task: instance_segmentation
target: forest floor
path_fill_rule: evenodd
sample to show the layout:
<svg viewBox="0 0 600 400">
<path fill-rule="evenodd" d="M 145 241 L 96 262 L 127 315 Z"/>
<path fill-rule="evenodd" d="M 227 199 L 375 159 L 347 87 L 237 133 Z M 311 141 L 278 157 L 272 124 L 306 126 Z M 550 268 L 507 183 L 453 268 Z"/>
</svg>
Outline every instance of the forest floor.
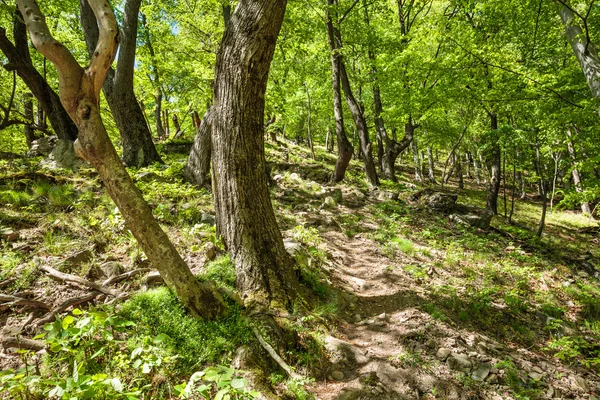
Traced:
<svg viewBox="0 0 600 400">
<path fill-rule="evenodd" d="M 281 355 L 304 379 L 293 382 L 276 370 L 267 377 L 277 397 L 332 399 L 494 399 L 558 398 L 591 399 L 600 397 L 600 232 L 598 223 L 570 210 L 551 210 L 542 239 L 534 236 L 542 205 L 532 196 L 517 201 L 511 225 L 501 216 L 494 217 L 491 230 L 486 231 L 460 224 L 410 198 L 423 184 L 414 182 L 408 165 L 399 169 L 399 184 L 384 183 L 376 192 L 366 187 L 358 160 L 352 162 L 345 182 L 331 187 L 326 183 L 336 156 L 317 148 L 317 161 L 311 161 L 307 149 L 288 143 L 268 144 L 267 151 L 272 180 L 272 200 L 285 242 L 298 259 L 300 279 L 315 292 L 315 307 L 307 312 L 292 310 L 289 329 L 300 338 L 298 347 Z M 228 364 L 237 358 L 238 348 L 256 341 L 239 308 L 232 304 L 230 315 L 222 321 L 206 322 L 191 319 L 161 285 L 147 261 L 93 172 L 84 169 L 80 173 L 37 171 L 34 161 L 13 161 L 0 167 L 0 247 L 0 322 L 5 350 L 0 355 L 0 394 L 44 391 L 42 384 L 9 372 L 24 365 L 37 365 L 37 373 L 54 377 L 49 387 L 60 384 L 86 357 L 76 358 L 84 337 L 106 340 L 86 368 L 91 371 L 118 378 L 130 392 L 141 394 L 139 398 L 174 398 L 180 384 L 207 365 Z M 169 155 L 167 165 L 130 171 L 159 219 L 194 272 L 221 285 L 234 289 L 234 269 L 215 234 L 211 197 L 209 192 L 180 182 L 185 155 Z M 68 299 L 81 299 L 76 312 L 71 305 L 58 315 L 58 324 L 46 327 L 49 353 L 16 351 L 4 337 L 32 337 L 42 329 L 41 319 Z M 466 189 L 458 190 L 451 181 L 448 190 L 458 194 L 460 204 L 484 207 L 486 189 L 467 178 Z M 99 283 L 119 293 L 95 293 L 87 285 L 49 279 L 46 266 Z M 84 333 L 85 316 L 90 316 L 95 330 Z"/>
</svg>

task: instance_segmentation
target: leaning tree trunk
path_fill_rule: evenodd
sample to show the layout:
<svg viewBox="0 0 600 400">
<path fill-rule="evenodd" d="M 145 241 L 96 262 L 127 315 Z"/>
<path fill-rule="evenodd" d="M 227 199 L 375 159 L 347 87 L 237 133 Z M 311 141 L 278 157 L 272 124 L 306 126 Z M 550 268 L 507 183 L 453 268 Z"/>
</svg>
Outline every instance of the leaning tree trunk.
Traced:
<svg viewBox="0 0 600 400">
<path fill-rule="evenodd" d="M 583 193 L 583 183 L 577 167 L 576 157 L 575 150 L 572 139 L 572 134 L 570 129 L 567 129 L 567 145 L 572 168 L 572 175 L 575 188 L 577 193 Z M 588 202 L 584 201 L 581 204 L 582 212 L 588 215 L 592 214 L 591 208 Z"/>
<path fill-rule="evenodd" d="M 184 172 L 184 177 L 186 181 L 201 186 L 210 186 L 210 179 L 211 149 L 212 114 L 212 108 L 209 108 L 200 122 L 197 131 L 192 148 L 190 152 Z"/>
<path fill-rule="evenodd" d="M 79 129 L 79 136 L 75 144 L 76 153 L 95 167 L 109 194 L 115 202 L 123 216 L 128 227 L 141 246 L 151 263 L 157 268 L 167 285 L 174 289 L 181 300 L 191 313 L 197 316 L 213 317 L 223 312 L 225 307 L 222 299 L 214 287 L 197 281 L 167 236 L 153 217 L 150 209 L 130 177 L 109 138 L 100 116 L 99 97 L 101 89 L 109 68 L 116 54 L 119 38 L 119 29 L 112 9 L 102 0 L 90 0 L 90 5 L 98 20 L 100 28 L 98 44 L 88 67 L 84 70 L 65 46 L 53 38 L 35 0 L 18 0 L 19 9 L 23 14 L 35 48 L 56 66 L 59 77 L 60 97 L 63 105 Z"/>
<path fill-rule="evenodd" d="M 410 145 L 413 140 L 414 132 L 418 125 L 413 125 L 411 117 L 409 120 L 405 125 L 405 134 L 403 138 L 400 142 L 396 142 L 396 129 L 392 128 L 393 135 L 392 139 L 385 140 L 387 138 L 387 134 L 384 138 L 385 150 L 384 150 L 382 162 L 383 174 L 385 178 L 397 183 L 397 179 L 395 173 L 395 164 L 397 159 L 401 152 L 405 150 Z"/>
<path fill-rule="evenodd" d="M 213 116 L 212 126 L 213 188 L 218 231 L 236 266 L 236 285 L 246 303 L 291 305 L 298 294 L 299 286 L 295 273 L 293 260 L 285 250 L 270 199 L 265 171 L 264 136 L 264 114 L 265 94 L 270 66 L 286 6 L 285 0 L 240 0 L 226 29 L 217 57 L 215 70 Z"/>
<path fill-rule="evenodd" d="M 121 138 L 123 150 L 122 159 L 127 166 L 141 167 L 162 161 L 153 143 L 152 136 L 143 111 L 138 102 L 133 89 L 138 17 L 141 0 L 127 0 L 124 7 L 122 36 L 116 71 L 109 67 L 107 78 L 103 84 L 103 90 Z M 98 25 L 95 17 L 86 0 L 80 0 L 81 24 L 82 22 L 88 52 L 91 56 L 98 41 Z"/>
<path fill-rule="evenodd" d="M 77 128 L 62 105 L 60 101 L 59 97 L 49 85 L 45 78 L 39 73 L 32 63 L 27 42 L 27 35 L 26 28 L 20 16 L 15 16 L 13 33 L 15 45 L 7 38 L 5 29 L 0 26 L 0 48 L 8 60 L 8 63 L 4 65 L 4 68 L 10 71 L 16 71 L 19 76 L 27 86 L 38 102 L 46 114 L 55 133 L 59 139 L 69 140 L 74 141 L 78 136 Z"/>
<path fill-rule="evenodd" d="M 491 152 L 491 172 L 487 198 L 487 209 L 496 215 L 498 212 L 498 197 L 500 188 L 501 172 L 501 152 L 498 138 L 494 137 Z M 497 123 L 497 115 L 493 113 L 489 113 L 490 118 L 491 130 L 497 132 L 498 128 Z"/>
<path fill-rule="evenodd" d="M 341 58 L 339 51 L 341 45 L 337 41 L 337 37 L 335 33 L 335 28 L 333 23 L 332 14 L 336 15 L 335 10 L 336 0 L 328 0 L 329 7 L 326 16 L 327 18 L 326 23 L 332 70 L 333 105 L 336 128 L 338 155 L 333 173 L 330 180 L 335 183 L 343 180 L 348 166 L 352 157 L 354 150 L 346 135 L 344 124 L 340 81 L 341 77 Z"/>
</svg>

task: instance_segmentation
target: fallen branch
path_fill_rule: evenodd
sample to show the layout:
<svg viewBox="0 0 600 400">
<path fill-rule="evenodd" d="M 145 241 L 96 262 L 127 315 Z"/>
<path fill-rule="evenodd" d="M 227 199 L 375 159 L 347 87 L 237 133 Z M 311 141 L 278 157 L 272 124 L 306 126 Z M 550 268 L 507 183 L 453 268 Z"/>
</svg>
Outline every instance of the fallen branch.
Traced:
<svg viewBox="0 0 600 400">
<path fill-rule="evenodd" d="M 40 266 L 40 269 L 47 273 L 50 277 L 56 280 L 80 284 L 88 287 L 100 292 L 116 297 L 120 296 L 123 293 L 120 291 L 115 289 L 107 288 L 103 286 L 80 277 L 71 274 L 63 273 L 51 267 L 47 266 Z"/>
<path fill-rule="evenodd" d="M 4 280 L 0 282 L 0 289 L 1 289 L 12 284 L 12 283 L 16 281 L 16 278 L 10 278 L 5 280 Z"/>
<path fill-rule="evenodd" d="M 20 337 L 14 337 L 4 336 L 0 338 L 0 342 L 4 349 L 11 348 L 15 348 L 33 350 L 37 351 L 45 349 L 46 345 L 44 342 Z"/>
<path fill-rule="evenodd" d="M 102 286 L 107 286 L 121 281 L 129 278 L 138 274 L 148 272 L 152 270 L 153 269 L 147 268 L 139 268 L 141 269 L 137 269 L 120 274 L 121 275 L 114 276 L 106 280 L 102 283 Z"/>
<path fill-rule="evenodd" d="M 256 327 L 252 327 L 252 331 L 262 346 L 269 354 L 280 367 L 293 379 L 300 379 L 302 378 L 299 374 L 295 373 L 292 369 L 277 353 L 270 344 L 266 342 Z"/>
<path fill-rule="evenodd" d="M 64 311 L 68 308 L 72 306 L 78 305 L 92 300 L 96 297 L 101 294 L 98 290 L 91 293 L 83 296 L 77 297 L 72 298 L 65 301 L 53 310 L 42 317 L 34 321 L 33 326 L 38 327 L 47 323 L 54 321 L 56 315 Z"/>
<path fill-rule="evenodd" d="M 41 308 L 48 310 L 52 308 L 47 304 L 43 302 L 36 300 L 32 300 L 21 297 L 10 295 L 4 294 L 0 294 L 0 302 L 3 302 L 2 306 L 29 306 Z"/>
</svg>

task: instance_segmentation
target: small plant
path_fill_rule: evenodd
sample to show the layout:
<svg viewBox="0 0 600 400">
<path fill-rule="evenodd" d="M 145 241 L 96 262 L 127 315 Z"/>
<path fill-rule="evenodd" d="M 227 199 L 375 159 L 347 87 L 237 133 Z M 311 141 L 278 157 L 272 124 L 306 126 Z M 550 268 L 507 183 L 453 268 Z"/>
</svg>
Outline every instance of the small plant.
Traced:
<svg viewBox="0 0 600 400">
<path fill-rule="evenodd" d="M 240 376 L 241 371 L 237 371 L 229 367 L 220 365 L 213 367 L 209 367 L 201 371 L 194 373 L 186 383 L 175 386 L 175 389 L 180 398 L 187 399 L 197 398 L 198 394 L 202 399 L 227 400 L 238 400 L 253 399 L 260 396 L 259 392 L 248 389 L 248 383 L 246 379 Z"/>
</svg>

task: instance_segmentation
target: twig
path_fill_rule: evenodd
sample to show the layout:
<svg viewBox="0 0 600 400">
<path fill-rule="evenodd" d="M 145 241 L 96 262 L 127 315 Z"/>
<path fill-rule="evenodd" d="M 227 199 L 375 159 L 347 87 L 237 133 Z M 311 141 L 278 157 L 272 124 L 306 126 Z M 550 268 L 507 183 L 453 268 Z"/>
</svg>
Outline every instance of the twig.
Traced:
<svg viewBox="0 0 600 400">
<path fill-rule="evenodd" d="M 302 377 L 298 374 L 294 372 L 291 368 L 277 353 L 270 344 L 266 342 L 256 327 L 252 327 L 252 331 L 262 346 L 269 354 L 280 367 L 293 379 L 301 379 Z"/>
<path fill-rule="evenodd" d="M 141 269 L 137 269 L 123 273 L 119 275 L 114 276 L 106 280 L 102 283 L 102 286 L 107 286 L 121 281 L 141 273 L 148 272 L 152 270 L 153 269 L 147 268 L 139 268 Z"/>
<path fill-rule="evenodd" d="M 53 310 L 44 316 L 34 321 L 33 326 L 37 327 L 47 323 L 51 322 L 55 319 L 56 315 L 62 312 L 68 308 L 72 306 L 76 305 L 92 300 L 100 294 L 99 290 L 83 296 L 77 297 L 72 298 L 65 301 Z"/>
<path fill-rule="evenodd" d="M 117 297 L 123 293 L 120 291 L 115 289 L 107 288 L 94 282 L 89 281 L 81 277 L 69 274 L 63 273 L 51 267 L 42 265 L 40 269 L 48 274 L 52 278 L 60 281 L 76 283 L 86 286 L 100 292 Z"/>
</svg>

